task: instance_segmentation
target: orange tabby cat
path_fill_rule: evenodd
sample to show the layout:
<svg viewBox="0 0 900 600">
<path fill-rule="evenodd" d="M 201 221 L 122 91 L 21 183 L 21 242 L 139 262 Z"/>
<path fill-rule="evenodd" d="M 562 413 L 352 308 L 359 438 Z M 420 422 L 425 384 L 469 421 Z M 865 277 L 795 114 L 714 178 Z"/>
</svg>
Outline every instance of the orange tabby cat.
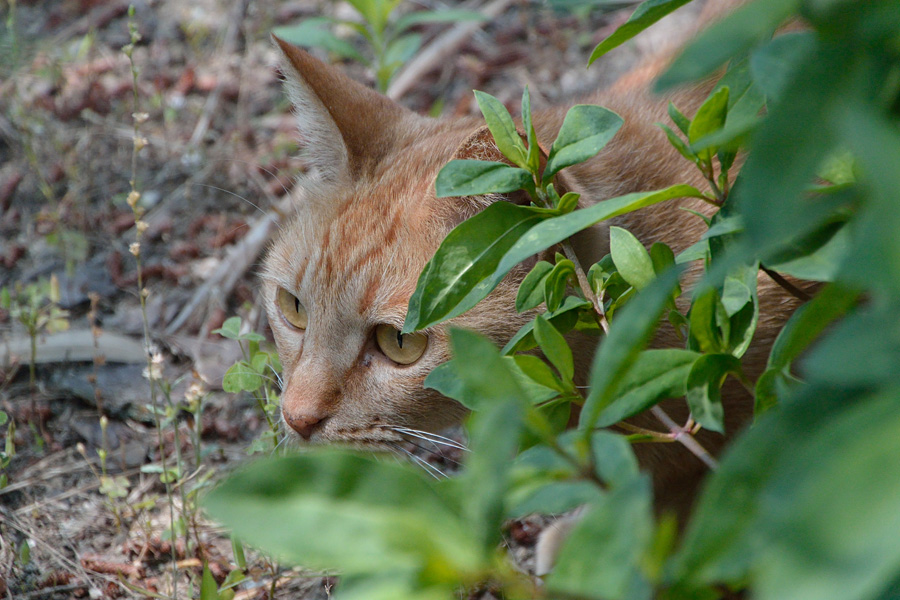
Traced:
<svg viewBox="0 0 900 600">
<path fill-rule="evenodd" d="M 451 321 L 411 335 L 398 334 L 419 274 L 450 229 L 491 202 L 516 198 L 435 198 L 434 183 L 438 171 L 453 158 L 501 159 L 480 118 L 434 119 L 417 115 L 283 41 L 277 40 L 284 57 L 283 70 L 299 124 L 301 145 L 312 169 L 297 185 L 297 213 L 274 242 L 264 264 L 265 303 L 284 368 L 282 418 L 305 442 L 338 442 L 363 448 L 390 449 L 413 437 L 426 435 L 460 422 L 466 413 L 458 403 L 422 386 L 429 371 L 450 358 L 447 333 L 449 325 L 473 328 L 503 345 L 533 314 L 518 314 L 513 307 L 516 290 L 528 267 L 520 264 L 484 302 Z M 626 122 L 611 143 L 594 159 L 563 172 L 561 184 L 591 203 L 630 192 L 657 189 L 679 183 L 704 184 L 698 170 L 671 147 L 655 122 L 665 121 L 669 99 L 691 116 L 712 87 L 708 84 L 660 97 L 651 97 L 646 88 L 668 59 L 664 57 L 643 66 L 606 91 L 587 99 L 618 112 Z M 646 244 L 664 240 L 677 252 L 694 243 L 706 228 L 681 206 L 708 213 L 710 206 L 696 199 L 663 203 L 616 220 Z M 689 497 L 702 465 L 679 444 L 651 444 L 639 448 L 640 461 L 653 472 L 658 495 L 672 506 Z M 759 277 L 760 320 L 755 344 L 743 359 L 751 377 L 760 372 L 776 332 L 795 303 L 765 276 Z M 587 266 L 609 251 L 606 223 L 579 236 L 576 247 Z M 732 432 L 749 414 L 752 402 L 746 391 L 726 388 L 726 427 Z M 534 114 L 539 140 L 550 146 L 566 112 L 563 107 Z M 586 381 L 595 340 L 575 351 L 579 383 Z M 665 409 L 682 423 L 688 417 L 683 400 Z M 662 332 L 657 344 L 680 345 L 672 332 Z M 715 450 L 722 436 L 707 436 L 702 442 Z M 640 415 L 636 421 L 658 429 L 660 423 Z M 721 2 L 707 8 L 706 20 L 723 7 Z"/>
</svg>

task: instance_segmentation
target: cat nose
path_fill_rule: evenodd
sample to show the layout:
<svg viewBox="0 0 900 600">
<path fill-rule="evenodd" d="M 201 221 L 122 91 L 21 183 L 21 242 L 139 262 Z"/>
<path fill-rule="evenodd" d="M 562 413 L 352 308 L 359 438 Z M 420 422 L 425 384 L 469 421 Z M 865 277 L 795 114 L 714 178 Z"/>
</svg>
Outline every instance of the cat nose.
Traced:
<svg viewBox="0 0 900 600">
<path fill-rule="evenodd" d="M 285 420 L 304 440 L 309 441 L 313 433 L 327 418 L 327 416 L 319 416 L 307 414 L 295 415 L 291 415 L 285 414 Z"/>
</svg>

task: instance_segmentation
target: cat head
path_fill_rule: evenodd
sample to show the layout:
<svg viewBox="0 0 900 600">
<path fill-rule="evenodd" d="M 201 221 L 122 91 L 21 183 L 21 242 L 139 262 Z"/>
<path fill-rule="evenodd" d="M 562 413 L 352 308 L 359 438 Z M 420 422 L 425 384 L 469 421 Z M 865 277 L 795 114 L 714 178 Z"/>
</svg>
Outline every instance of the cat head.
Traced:
<svg viewBox="0 0 900 600">
<path fill-rule="evenodd" d="M 497 198 L 435 198 L 434 182 L 439 169 L 452 158 L 500 159 L 499 153 L 482 124 L 474 119 L 439 120 L 418 116 L 290 44 L 276 39 L 283 56 L 282 68 L 299 126 L 300 144 L 309 169 L 295 187 L 296 211 L 271 244 L 263 272 L 265 305 L 283 366 L 282 418 L 292 431 L 309 442 L 337 442 L 367 448 L 391 447 L 416 431 L 434 432 L 460 421 L 466 412 L 460 404 L 422 386 L 432 369 L 450 358 L 446 323 L 407 336 L 399 333 L 420 272 L 451 228 Z M 524 266 L 515 270 L 483 303 L 449 323 L 479 331 L 502 344 L 531 317 L 515 313 L 514 300 L 518 282 L 527 270 Z"/>
</svg>

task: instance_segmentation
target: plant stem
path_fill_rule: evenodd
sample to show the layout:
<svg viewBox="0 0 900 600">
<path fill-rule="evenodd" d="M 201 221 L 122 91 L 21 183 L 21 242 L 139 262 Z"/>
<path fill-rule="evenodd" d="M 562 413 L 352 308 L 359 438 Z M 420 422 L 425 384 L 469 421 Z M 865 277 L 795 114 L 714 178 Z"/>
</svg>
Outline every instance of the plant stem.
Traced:
<svg viewBox="0 0 900 600">
<path fill-rule="evenodd" d="M 811 296 L 788 281 L 780 274 L 760 264 L 760 268 L 774 281 L 780 286 L 797 298 L 805 302 L 812 300 Z"/>
<path fill-rule="evenodd" d="M 136 235 L 137 249 L 135 253 L 138 293 L 141 310 L 145 351 L 147 355 L 147 363 L 151 402 L 157 434 L 157 442 L 163 474 L 163 480 L 168 501 L 170 528 L 172 533 L 171 556 L 173 597 L 178 599 L 178 577 L 177 554 L 175 539 L 175 514 L 174 499 L 167 464 L 164 441 L 161 426 L 157 393 L 157 387 L 151 350 L 151 339 L 146 305 L 147 291 L 144 286 L 140 250 L 142 229 L 137 226 Z M 134 6 L 130 5 L 129 10 L 128 24 L 130 35 L 130 43 L 123 49 L 129 60 L 132 76 L 133 114 L 133 142 L 131 162 L 131 177 L 129 181 L 131 191 L 129 195 L 136 225 L 140 220 L 142 210 L 138 203 L 140 196 L 136 185 L 138 154 L 143 145 L 140 130 L 141 119 L 139 101 L 139 72 L 133 57 L 133 50 L 140 37 L 134 19 Z"/>
<path fill-rule="evenodd" d="M 578 258 L 569 240 L 568 239 L 561 243 L 566 257 L 574 264 L 576 276 L 581 291 L 592 304 L 596 313 L 598 323 L 603 330 L 605 334 L 609 334 L 609 325 L 601 299 L 593 292 Z"/>
<path fill-rule="evenodd" d="M 660 406 L 656 405 L 651 408 L 651 412 L 669 429 L 673 440 L 682 444 L 712 470 L 718 470 L 718 463 L 696 440 L 685 427 L 679 427 L 665 412 Z"/>
</svg>

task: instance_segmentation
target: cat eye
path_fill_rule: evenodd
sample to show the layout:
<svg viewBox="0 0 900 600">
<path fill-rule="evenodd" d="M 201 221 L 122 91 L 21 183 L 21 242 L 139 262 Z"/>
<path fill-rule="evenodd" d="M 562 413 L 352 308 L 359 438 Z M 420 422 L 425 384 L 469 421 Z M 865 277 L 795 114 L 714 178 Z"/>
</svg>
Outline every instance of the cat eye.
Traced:
<svg viewBox="0 0 900 600">
<path fill-rule="evenodd" d="M 427 344 L 427 335 L 417 332 L 403 335 L 396 327 L 386 324 L 376 326 L 376 341 L 382 352 L 391 360 L 399 364 L 405 365 L 413 363 L 423 354 Z"/>
<path fill-rule="evenodd" d="M 308 322 L 308 316 L 305 308 L 296 297 L 282 288 L 279 288 L 277 292 L 277 304 L 280 311 L 286 320 L 293 326 L 299 329 L 306 329 Z"/>
</svg>

